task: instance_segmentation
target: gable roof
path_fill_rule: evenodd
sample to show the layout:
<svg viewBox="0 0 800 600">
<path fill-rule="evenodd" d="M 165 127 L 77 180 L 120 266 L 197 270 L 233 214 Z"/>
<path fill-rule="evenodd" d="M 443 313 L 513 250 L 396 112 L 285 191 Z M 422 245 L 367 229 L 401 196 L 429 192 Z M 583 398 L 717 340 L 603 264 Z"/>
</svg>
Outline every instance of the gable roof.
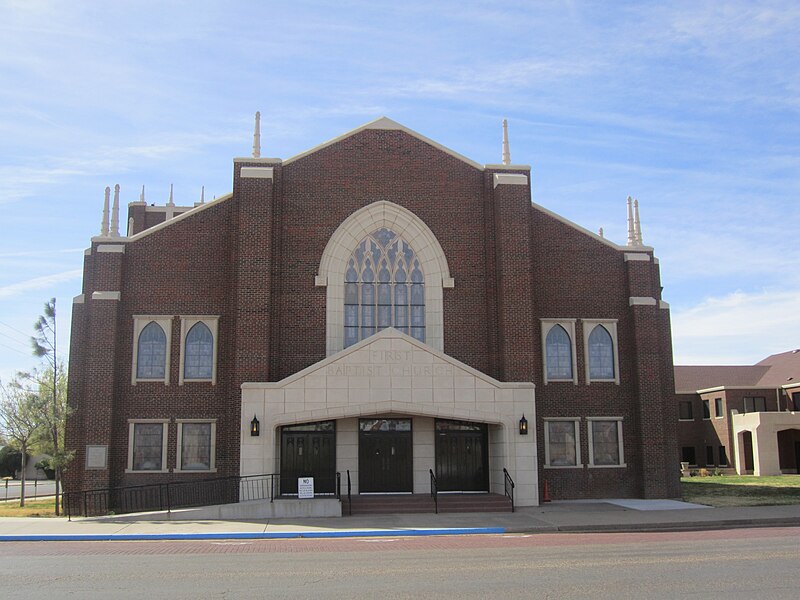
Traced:
<svg viewBox="0 0 800 600">
<path fill-rule="evenodd" d="M 675 388 L 678 393 L 692 393 L 696 391 L 716 387 L 756 387 L 775 388 L 789 384 L 800 383 L 800 349 L 772 355 L 752 366 L 674 366 Z"/>
</svg>

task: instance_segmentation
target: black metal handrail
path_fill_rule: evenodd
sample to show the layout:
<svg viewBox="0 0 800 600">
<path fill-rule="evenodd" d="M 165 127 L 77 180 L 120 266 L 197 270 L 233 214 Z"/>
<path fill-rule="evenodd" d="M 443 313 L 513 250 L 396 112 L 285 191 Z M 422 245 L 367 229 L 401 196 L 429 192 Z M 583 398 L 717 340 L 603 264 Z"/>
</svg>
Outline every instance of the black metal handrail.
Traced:
<svg viewBox="0 0 800 600">
<path fill-rule="evenodd" d="M 337 500 L 341 501 L 341 473 L 337 471 L 336 474 L 336 491 L 335 496 Z"/>
<path fill-rule="evenodd" d="M 352 497 L 351 493 L 352 489 L 350 471 L 348 468 L 347 473 L 347 486 L 348 508 L 349 516 L 352 516 Z"/>
<path fill-rule="evenodd" d="M 438 484 L 436 476 L 431 468 L 429 469 L 430 477 L 431 492 L 431 497 L 433 498 L 435 506 L 435 513 L 438 514 Z"/>
<path fill-rule="evenodd" d="M 505 495 L 511 500 L 511 506 L 512 514 L 515 510 L 514 493 L 515 484 L 509 473 L 506 468 L 503 468 L 504 478 L 504 487 Z"/>
</svg>

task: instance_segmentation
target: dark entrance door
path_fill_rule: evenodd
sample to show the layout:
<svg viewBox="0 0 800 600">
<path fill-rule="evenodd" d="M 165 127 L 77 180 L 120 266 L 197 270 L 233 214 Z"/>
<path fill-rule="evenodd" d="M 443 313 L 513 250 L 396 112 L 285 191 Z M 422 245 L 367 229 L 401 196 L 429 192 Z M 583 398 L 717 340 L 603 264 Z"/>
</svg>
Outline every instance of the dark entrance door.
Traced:
<svg viewBox="0 0 800 600">
<path fill-rule="evenodd" d="M 413 492 L 412 436 L 410 419 L 362 419 L 359 423 L 359 489 L 361 493 L 408 493 Z"/>
<path fill-rule="evenodd" d="M 488 445 L 488 428 L 486 424 L 444 420 L 437 419 L 435 423 L 436 434 L 435 443 L 435 470 L 440 491 L 472 491 L 489 492 Z"/>
<path fill-rule="evenodd" d="M 301 477 L 314 477 L 314 494 L 333 494 L 335 486 L 335 421 L 326 421 L 281 427 L 281 455 L 280 488 L 281 494 L 288 495 L 297 494 L 297 480 Z"/>
<path fill-rule="evenodd" d="M 795 441 L 795 459 L 796 473 L 800 474 L 800 443 L 799 441 Z"/>
</svg>

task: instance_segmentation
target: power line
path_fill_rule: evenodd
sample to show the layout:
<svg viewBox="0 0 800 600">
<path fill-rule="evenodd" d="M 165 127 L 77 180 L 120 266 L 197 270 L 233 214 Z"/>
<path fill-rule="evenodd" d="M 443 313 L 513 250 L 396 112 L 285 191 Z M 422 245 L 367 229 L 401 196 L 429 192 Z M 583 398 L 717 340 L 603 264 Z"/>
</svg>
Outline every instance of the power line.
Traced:
<svg viewBox="0 0 800 600">
<path fill-rule="evenodd" d="M 22 355 L 29 356 L 33 356 L 32 353 L 21 352 L 23 351 L 13 348 L 4 344 L 0 343 L 0 346 L 6 348 L 11 351 L 16 352 Z"/>
<path fill-rule="evenodd" d="M 0 330 L 0 336 L 2 336 L 7 339 L 7 340 L 28 348 L 30 347 L 30 341 L 24 342 L 10 336 L 4 332 Z"/>
<path fill-rule="evenodd" d="M 2 325 L 24 336 L 25 336 L 26 339 L 30 337 L 29 333 L 22 332 L 22 331 L 2 321 L 0 321 L 0 325 Z"/>
</svg>

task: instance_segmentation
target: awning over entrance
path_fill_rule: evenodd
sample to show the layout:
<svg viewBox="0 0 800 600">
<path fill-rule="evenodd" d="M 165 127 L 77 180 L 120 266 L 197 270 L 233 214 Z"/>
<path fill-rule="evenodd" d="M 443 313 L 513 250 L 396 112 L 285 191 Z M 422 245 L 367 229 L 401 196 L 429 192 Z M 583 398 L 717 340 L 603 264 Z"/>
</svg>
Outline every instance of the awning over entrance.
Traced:
<svg viewBox="0 0 800 600">
<path fill-rule="evenodd" d="M 446 439 L 467 456 L 476 451 L 475 439 L 488 447 L 488 478 L 491 491 L 503 492 L 503 468 L 507 469 L 516 482 L 516 495 L 518 506 L 538 504 L 536 440 L 535 428 L 527 435 L 519 435 L 518 424 L 523 413 L 530 422 L 535 422 L 534 387 L 533 383 L 506 383 L 500 382 L 394 329 L 387 329 L 278 383 L 246 383 L 242 385 L 241 438 L 241 474 L 280 472 L 281 428 L 302 423 L 336 421 L 336 470 L 343 473 L 350 469 L 352 481 L 358 482 L 360 458 L 359 444 L 370 443 L 379 454 L 360 461 L 372 469 L 400 461 L 392 457 L 405 456 L 404 435 L 410 437 L 411 451 L 412 487 L 414 494 L 429 491 L 429 469 L 436 469 L 436 424 L 450 421 L 466 423 L 464 432 L 475 432 L 448 435 Z M 411 431 L 383 435 L 360 432 L 365 418 L 393 418 Z M 259 437 L 250 436 L 250 422 L 255 414 L 262 425 Z M 391 488 L 391 482 L 382 481 L 371 486 Z M 475 465 L 482 464 L 484 449 L 482 445 Z"/>
</svg>

